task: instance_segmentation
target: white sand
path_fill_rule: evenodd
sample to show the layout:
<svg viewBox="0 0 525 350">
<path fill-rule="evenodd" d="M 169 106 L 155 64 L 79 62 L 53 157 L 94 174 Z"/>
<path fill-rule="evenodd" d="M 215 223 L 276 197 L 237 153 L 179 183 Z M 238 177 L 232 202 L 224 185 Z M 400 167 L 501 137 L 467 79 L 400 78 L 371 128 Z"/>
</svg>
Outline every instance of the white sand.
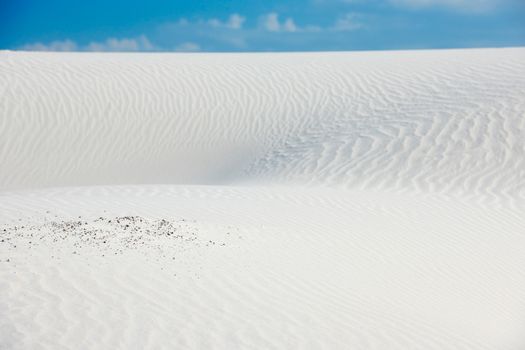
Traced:
<svg viewBox="0 0 525 350">
<path fill-rule="evenodd" d="M 525 48 L 505 49 L 342 53 L 252 54 L 97 54 L 0 52 L 0 349 L 296 349 L 525 349 Z"/>
</svg>

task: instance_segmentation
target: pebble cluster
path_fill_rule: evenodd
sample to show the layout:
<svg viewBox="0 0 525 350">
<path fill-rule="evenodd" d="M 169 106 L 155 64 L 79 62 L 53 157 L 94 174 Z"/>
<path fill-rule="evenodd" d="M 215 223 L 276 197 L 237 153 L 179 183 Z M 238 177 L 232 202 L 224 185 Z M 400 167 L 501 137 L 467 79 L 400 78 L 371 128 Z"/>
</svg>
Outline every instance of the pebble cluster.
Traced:
<svg viewBox="0 0 525 350">
<path fill-rule="evenodd" d="M 183 251 L 203 247 L 225 247 L 233 237 L 241 238 L 234 228 L 223 229 L 220 234 L 211 235 L 207 232 L 203 233 L 199 224 L 195 222 L 182 219 L 175 220 L 165 219 L 150 219 L 139 216 L 100 217 L 89 220 L 80 216 L 73 220 L 52 220 L 37 224 L 24 224 L 4 226 L 0 226 L 0 247 L 11 251 L 21 247 L 30 249 L 38 245 L 47 244 L 58 248 L 63 247 L 70 249 L 72 254 L 78 254 L 81 249 L 89 248 L 103 256 L 110 254 L 117 255 L 133 250 L 154 251 L 158 256 L 175 255 Z M 67 244 L 60 245 L 55 243 L 62 242 Z"/>
</svg>

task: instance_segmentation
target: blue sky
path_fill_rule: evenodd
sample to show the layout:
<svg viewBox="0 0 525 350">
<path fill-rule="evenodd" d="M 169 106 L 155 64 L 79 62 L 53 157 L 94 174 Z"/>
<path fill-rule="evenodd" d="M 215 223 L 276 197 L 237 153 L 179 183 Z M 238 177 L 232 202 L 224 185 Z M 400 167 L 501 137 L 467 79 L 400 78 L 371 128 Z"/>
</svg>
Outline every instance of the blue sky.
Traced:
<svg viewBox="0 0 525 350">
<path fill-rule="evenodd" d="M 300 51 L 409 49 L 525 46 L 525 0 L 268 0 L 263 1 L 235 0 L 189 0 L 185 1 L 167 0 L 87 0 L 83 1 L 63 0 L 0 0 L 0 49 L 12 49 L 66 51 Z"/>
</svg>

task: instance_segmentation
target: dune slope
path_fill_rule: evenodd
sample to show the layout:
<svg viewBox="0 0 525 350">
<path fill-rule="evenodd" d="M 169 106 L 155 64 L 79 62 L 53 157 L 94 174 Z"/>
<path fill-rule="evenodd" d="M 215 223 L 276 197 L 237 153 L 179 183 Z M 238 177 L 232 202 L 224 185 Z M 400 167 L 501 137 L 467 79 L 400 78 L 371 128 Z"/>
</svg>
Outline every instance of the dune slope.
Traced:
<svg viewBox="0 0 525 350">
<path fill-rule="evenodd" d="M 153 183 L 236 184 L 240 183 L 325 184 L 354 188 L 405 189 L 474 193 L 524 194 L 525 102 L 525 51 L 521 49 L 356 53 L 178 55 L 174 54 L 62 54 L 2 53 L 0 63 L 2 100 L 1 109 L 0 159 L 6 171 L 0 172 L 0 187 L 4 189 L 49 186 Z"/>
<path fill-rule="evenodd" d="M 180 348 L 203 349 L 523 349 L 525 343 L 525 117 L 525 48 L 501 49 L 385 52 L 264 54 L 113 54 L 0 52 L 0 349 L 167 349 Z"/>
</svg>

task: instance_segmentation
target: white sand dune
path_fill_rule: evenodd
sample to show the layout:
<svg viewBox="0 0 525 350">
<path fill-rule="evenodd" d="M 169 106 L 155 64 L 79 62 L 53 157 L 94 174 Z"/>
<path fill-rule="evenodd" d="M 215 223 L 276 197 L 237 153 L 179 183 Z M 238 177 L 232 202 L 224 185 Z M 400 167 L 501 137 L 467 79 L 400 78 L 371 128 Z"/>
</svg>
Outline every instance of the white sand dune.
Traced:
<svg viewBox="0 0 525 350">
<path fill-rule="evenodd" d="M 525 349 L 525 48 L 501 49 L 385 52 L 268 54 L 108 54 L 0 52 L 0 349 L 141 349 L 145 348 L 290 349 Z"/>
</svg>

